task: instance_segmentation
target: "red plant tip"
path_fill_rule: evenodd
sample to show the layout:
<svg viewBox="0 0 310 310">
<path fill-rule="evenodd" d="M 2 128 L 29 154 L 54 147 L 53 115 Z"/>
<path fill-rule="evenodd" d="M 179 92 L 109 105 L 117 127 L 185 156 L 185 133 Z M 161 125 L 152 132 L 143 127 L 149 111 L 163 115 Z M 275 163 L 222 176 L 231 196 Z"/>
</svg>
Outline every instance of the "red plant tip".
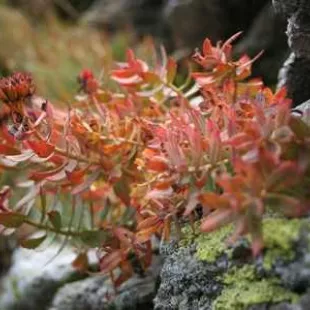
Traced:
<svg viewBox="0 0 310 310">
<path fill-rule="evenodd" d="M 33 95 L 35 91 L 35 86 L 33 82 L 32 76 L 27 73 L 17 72 L 12 75 L 8 77 L 0 78 L 0 98 L 3 102 L 8 104 L 17 102 Z"/>
<path fill-rule="evenodd" d="M 94 93 L 98 90 L 99 84 L 92 71 L 88 69 L 83 69 L 78 76 L 78 82 L 80 85 L 80 90 L 83 90 L 85 93 L 90 94 Z"/>
<path fill-rule="evenodd" d="M 81 81 L 87 80 L 89 79 L 93 79 L 94 77 L 93 73 L 92 71 L 88 69 L 83 69 L 85 70 L 82 70 L 78 77 L 78 80 Z"/>
</svg>

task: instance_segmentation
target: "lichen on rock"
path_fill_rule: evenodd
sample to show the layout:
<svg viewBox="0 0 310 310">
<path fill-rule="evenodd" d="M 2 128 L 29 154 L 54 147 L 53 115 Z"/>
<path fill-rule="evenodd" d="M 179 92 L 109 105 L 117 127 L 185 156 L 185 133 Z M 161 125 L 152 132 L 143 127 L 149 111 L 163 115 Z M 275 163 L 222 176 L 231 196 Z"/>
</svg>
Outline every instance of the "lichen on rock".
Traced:
<svg viewBox="0 0 310 310">
<path fill-rule="evenodd" d="M 256 258 L 252 258 L 249 237 L 245 237 L 229 248 L 226 241 L 233 230 L 233 225 L 224 227 L 215 232 L 204 234 L 198 233 L 199 221 L 195 225 L 194 231 L 190 226 L 183 229 L 183 239 L 180 244 L 167 251 L 167 257 L 161 273 L 161 283 L 154 302 L 156 310 L 191 309 L 218 310 L 273 309 L 308 309 L 303 306 L 308 295 L 307 291 L 310 287 L 310 271 L 309 238 L 310 230 L 309 219 L 289 219 L 271 216 L 263 220 L 263 228 L 265 247 L 263 254 Z"/>
<path fill-rule="evenodd" d="M 297 241 L 301 227 L 305 222 L 304 220 L 296 219 L 274 218 L 271 218 L 264 220 L 263 225 L 264 242 L 266 249 L 264 256 L 264 260 L 263 264 L 265 269 L 270 270 L 272 266 L 276 259 L 280 258 L 283 260 L 288 261 L 293 259 L 295 254 L 293 248 L 293 243 Z"/>
<path fill-rule="evenodd" d="M 279 285 L 279 280 L 275 278 L 266 278 L 260 279 L 256 274 L 255 267 L 251 265 L 245 265 L 240 268 L 233 268 L 224 275 L 222 280 L 225 285 L 220 295 L 215 300 L 213 303 L 213 310 L 224 310 L 228 309 L 235 310 L 243 310 L 254 304 L 269 303 L 278 303 L 284 301 L 298 301 L 298 295 L 293 293 Z"/>
</svg>

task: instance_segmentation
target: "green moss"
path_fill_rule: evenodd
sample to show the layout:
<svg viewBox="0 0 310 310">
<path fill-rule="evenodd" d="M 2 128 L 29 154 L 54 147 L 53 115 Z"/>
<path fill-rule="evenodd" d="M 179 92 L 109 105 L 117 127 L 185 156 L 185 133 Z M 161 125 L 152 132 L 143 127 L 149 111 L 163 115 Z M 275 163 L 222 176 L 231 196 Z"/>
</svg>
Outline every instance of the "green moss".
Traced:
<svg viewBox="0 0 310 310">
<path fill-rule="evenodd" d="M 197 259 L 210 262 L 214 262 L 221 254 L 227 250 L 227 245 L 225 241 L 229 235 L 232 231 L 232 226 L 228 225 L 217 230 L 209 233 L 201 234 L 196 238 L 197 250 L 196 255 Z"/>
<path fill-rule="evenodd" d="M 294 252 L 292 249 L 293 242 L 297 240 L 299 233 L 300 229 L 304 222 L 304 220 L 296 219 L 272 218 L 263 220 L 263 229 L 264 243 L 266 250 L 264 256 L 264 266 L 267 270 L 271 269 L 272 265 L 276 258 L 281 257 L 281 259 L 290 260 L 294 258 Z"/>
<path fill-rule="evenodd" d="M 223 253 L 227 250 L 227 245 L 225 241 L 229 235 L 232 231 L 232 226 L 230 225 L 221 228 L 215 231 L 208 233 L 200 233 L 200 223 L 199 221 L 194 224 L 194 230 L 189 224 L 182 228 L 182 234 L 183 238 L 180 240 L 179 245 L 181 247 L 186 247 L 194 243 L 196 244 L 196 259 L 205 261 L 213 262 Z"/>
<path fill-rule="evenodd" d="M 212 309 L 217 310 L 224 310 L 228 309 L 233 310 L 242 310 L 247 309 L 250 305 L 264 303 L 276 303 L 284 301 L 292 301 L 294 302 L 298 300 L 298 295 L 294 294 L 279 286 L 277 279 L 258 279 L 255 274 L 254 266 L 246 265 L 241 268 L 234 268 L 224 275 L 222 281 L 225 286 L 220 296 L 217 297 L 213 303 Z"/>
</svg>

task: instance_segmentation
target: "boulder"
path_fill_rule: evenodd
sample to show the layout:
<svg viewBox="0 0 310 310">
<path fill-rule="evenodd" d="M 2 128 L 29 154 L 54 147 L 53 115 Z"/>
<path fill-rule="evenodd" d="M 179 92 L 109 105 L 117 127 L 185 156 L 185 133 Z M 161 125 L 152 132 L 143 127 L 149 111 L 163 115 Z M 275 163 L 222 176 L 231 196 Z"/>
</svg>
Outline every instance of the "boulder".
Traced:
<svg viewBox="0 0 310 310">
<path fill-rule="evenodd" d="M 0 296 L 0 309 L 5 310 L 43 310 L 47 309 L 54 296 L 55 292 L 65 283 L 71 282 L 85 277 L 86 276 L 74 270 L 71 264 L 76 255 L 70 248 L 63 249 L 52 261 L 51 259 L 58 253 L 59 246 L 53 245 L 42 251 L 36 251 L 19 248 L 13 253 L 12 265 L 8 272 L 2 280 L 2 292 Z"/>
<path fill-rule="evenodd" d="M 151 309 L 153 306 L 153 299 L 157 291 L 159 274 L 162 264 L 162 260 L 158 255 L 154 257 L 152 265 L 148 271 L 143 274 L 136 275 L 119 287 L 116 294 L 113 286 L 106 275 L 91 276 L 76 270 L 72 267 L 72 261 L 76 258 L 76 253 L 69 247 L 64 248 L 59 254 L 58 252 L 61 245 L 54 244 L 38 251 L 30 250 L 19 248 L 13 253 L 12 265 L 8 272 L 3 278 L 1 283 L 2 289 L 0 296 L 0 310 L 87 310 L 124 309 L 132 310 L 145 309 Z M 93 267 L 97 266 L 95 255 L 90 255 L 90 262 Z"/>
</svg>

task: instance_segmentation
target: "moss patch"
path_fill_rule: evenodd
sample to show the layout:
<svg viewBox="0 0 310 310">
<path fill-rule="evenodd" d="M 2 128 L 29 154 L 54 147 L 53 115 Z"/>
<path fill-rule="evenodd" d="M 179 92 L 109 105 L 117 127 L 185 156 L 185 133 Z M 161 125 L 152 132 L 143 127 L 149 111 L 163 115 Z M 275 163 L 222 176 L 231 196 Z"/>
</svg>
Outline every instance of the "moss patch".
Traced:
<svg viewBox="0 0 310 310">
<path fill-rule="evenodd" d="M 232 225 L 225 226 L 215 231 L 207 233 L 200 233 L 200 223 L 199 221 L 195 223 L 194 230 L 189 224 L 182 228 L 183 239 L 179 242 L 179 246 L 186 247 L 194 243 L 196 244 L 196 257 L 198 260 L 205 261 L 212 263 L 222 254 L 226 251 L 228 252 L 229 250 L 226 243 L 227 238 L 232 232 Z"/>
<path fill-rule="evenodd" d="M 264 242 L 266 249 L 264 256 L 264 269 L 270 270 L 275 259 L 280 257 L 285 260 L 292 260 L 294 257 L 294 252 L 292 249 L 293 242 L 297 240 L 299 235 L 300 230 L 305 221 L 298 219 L 271 218 L 270 218 L 263 221 L 263 230 Z"/>
<path fill-rule="evenodd" d="M 227 226 L 223 227 L 218 230 L 208 233 L 200 234 L 196 239 L 197 248 L 196 251 L 196 255 L 197 259 L 210 262 L 214 262 L 219 256 L 227 250 L 227 246 L 226 242 L 227 238 L 232 232 L 232 225 Z"/>
<path fill-rule="evenodd" d="M 278 279 L 258 279 L 255 274 L 254 266 L 246 265 L 241 268 L 233 268 L 223 276 L 222 282 L 226 285 L 221 294 L 214 300 L 212 309 L 217 310 L 224 310 L 228 309 L 233 310 L 243 310 L 254 304 L 269 303 L 276 303 L 286 301 L 294 302 L 298 300 L 298 295 L 294 294 L 278 285 Z"/>
<path fill-rule="evenodd" d="M 293 242 L 297 240 L 301 226 L 304 224 L 305 220 L 296 219 L 274 218 L 268 218 L 263 220 L 263 233 L 265 248 L 266 250 L 264 254 L 264 266 L 267 270 L 271 269 L 272 265 L 276 258 L 281 257 L 281 259 L 290 260 L 294 258 L 294 252 L 292 249 Z M 190 226 L 183 228 L 183 239 L 180 243 L 181 246 L 187 246 L 195 242 L 197 247 L 196 255 L 197 259 L 210 262 L 214 262 L 219 256 L 225 252 L 229 254 L 229 250 L 226 243 L 227 237 L 233 232 L 233 225 L 229 225 L 212 232 L 195 234 Z M 200 223 L 195 223 L 195 231 L 199 231 L 199 227 Z"/>
</svg>

